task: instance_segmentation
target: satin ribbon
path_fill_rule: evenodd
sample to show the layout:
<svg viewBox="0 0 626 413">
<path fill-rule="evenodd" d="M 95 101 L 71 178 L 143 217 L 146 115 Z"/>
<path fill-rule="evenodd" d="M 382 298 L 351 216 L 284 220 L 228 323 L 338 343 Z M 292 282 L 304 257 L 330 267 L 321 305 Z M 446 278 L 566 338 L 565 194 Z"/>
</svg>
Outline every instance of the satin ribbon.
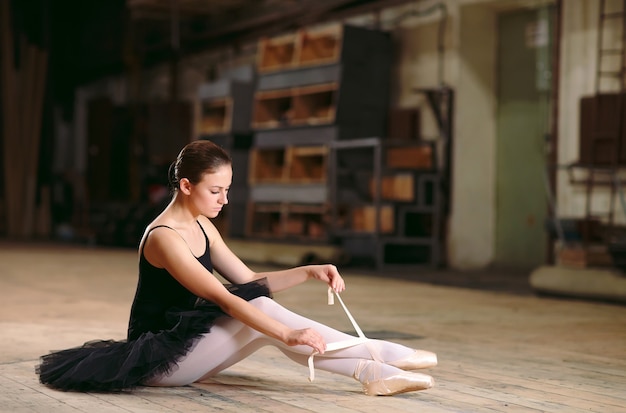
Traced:
<svg viewBox="0 0 626 413">
<path fill-rule="evenodd" d="M 353 339 L 346 340 L 330 343 L 327 344 L 325 352 L 330 352 L 355 346 L 361 344 L 367 343 L 369 340 L 365 335 L 352 315 L 338 293 L 334 291 L 330 286 L 328 289 L 328 305 L 334 305 L 334 297 L 336 296 L 340 303 L 343 309 L 353 326 L 358 336 Z M 315 351 L 308 357 L 309 377 L 309 381 L 313 382 L 315 377 L 314 362 L 314 356 L 320 353 Z M 379 361 L 381 359 L 377 356 L 376 351 L 369 346 L 367 346 L 374 360 Z"/>
</svg>

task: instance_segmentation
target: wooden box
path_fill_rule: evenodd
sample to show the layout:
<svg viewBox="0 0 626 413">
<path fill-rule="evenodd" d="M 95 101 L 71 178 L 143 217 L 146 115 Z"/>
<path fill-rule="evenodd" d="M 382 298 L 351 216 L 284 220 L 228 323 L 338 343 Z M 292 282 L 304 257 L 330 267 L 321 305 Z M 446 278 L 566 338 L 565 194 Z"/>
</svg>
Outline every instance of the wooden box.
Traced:
<svg viewBox="0 0 626 413">
<path fill-rule="evenodd" d="M 301 30 L 296 33 L 261 39 L 258 46 L 258 57 L 257 64 L 260 73 L 314 65 L 322 65 L 338 61 L 340 55 L 343 36 L 343 27 L 339 23 L 326 26 Z"/>
<path fill-rule="evenodd" d="M 201 102 L 201 113 L 199 129 L 200 134 L 207 135 L 226 133 L 230 132 L 230 128 L 232 115 L 232 99 L 228 97 L 222 98 L 211 100 Z"/>
<path fill-rule="evenodd" d="M 577 268 L 602 267 L 612 266 L 613 262 L 611 256 L 606 247 L 603 246 L 593 247 L 571 246 L 573 247 L 565 247 L 560 250 L 558 256 L 558 264 L 566 267 Z"/>
<path fill-rule="evenodd" d="M 335 120 L 336 95 L 338 87 L 336 83 L 329 83 L 297 88 L 294 92 L 293 101 L 293 113 L 289 120 L 292 125 L 313 125 L 331 123 Z"/>
<path fill-rule="evenodd" d="M 263 204 L 255 203 L 250 203 L 248 206 L 248 215 L 246 232 L 248 236 L 274 237 L 281 236 L 283 232 L 282 228 L 283 224 L 283 209 L 280 203 Z"/>
<path fill-rule="evenodd" d="M 286 235 L 291 237 L 295 236 L 307 239 L 320 239 L 326 236 L 325 224 L 326 218 L 326 211 L 327 209 L 325 205 L 313 205 L 289 204 L 287 207 L 287 216 Z"/>
<path fill-rule="evenodd" d="M 622 120 L 626 114 L 626 94 L 607 93 L 598 95 L 583 97 L 580 102 L 579 157 L 579 162 L 584 165 L 609 165 L 626 164 L 626 128 L 622 126 Z"/>
<path fill-rule="evenodd" d="M 298 52 L 296 56 L 298 66 L 315 65 L 321 65 L 337 61 L 340 55 L 342 40 L 342 25 L 334 24 L 325 27 L 315 28 L 300 32 Z"/>
<path fill-rule="evenodd" d="M 394 109 L 389 112 L 388 129 L 388 138 L 393 139 L 397 139 L 409 141 L 418 141 L 421 137 L 421 112 L 417 109 Z"/>
<path fill-rule="evenodd" d="M 251 151 L 250 158 L 250 163 L 248 181 L 250 184 L 267 182 L 284 182 L 285 178 L 286 152 L 284 148 L 256 148 Z"/>
<path fill-rule="evenodd" d="M 248 183 L 304 183 L 325 182 L 327 177 L 327 166 L 328 148 L 324 146 L 290 146 L 278 148 L 255 148 L 251 150 Z"/>
<path fill-rule="evenodd" d="M 328 148 L 324 146 L 308 146 L 304 147 L 292 147 L 288 148 L 288 161 L 289 165 L 288 180 L 292 182 L 325 182 L 327 174 L 327 164 Z"/>
<path fill-rule="evenodd" d="M 391 176 L 383 176 L 381 179 L 381 199 L 404 202 L 412 202 L 415 198 L 415 186 L 413 173 L 401 173 Z M 370 193 L 373 199 L 376 191 L 375 184 L 375 180 L 371 178 L 370 185 Z"/>
<path fill-rule="evenodd" d="M 280 127 L 327 124 L 333 123 L 335 119 L 337 86 L 336 82 L 302 87 L 261 91 L 257 92 L 255 96 L 254 109 L 252 124 L 255 129 L 275 128 Z"/>
<path fill-rule="evenodd" d="M 296 45 L 298 38 L 298 34 L 294 33 L 270 38 L 264 38 L 260 40 L 258 50 L 258 55 L 257 65 L 259 72 L 279 70 L 284 70 L 293 67 L 295 60 Z"/>
<path fill-rule="evenodd" d="M 352 223 L 352 230 L 359 232 L 376 232 L 376 208 L 373 206 L 362 206 L 353 208 L 351 213 Z M 395 228 L 394 221 L 394 208 L 388 204 L 380 207 L 380 224 L 379 233 L 393 233 Z"/>
<path fill-rule="evenodd" d="M 288 125 L 292 116 L 293 92 L 291 89 L 277 89 L 279 90 L 262 91 L 255 93 L 252 124 L 253 128 L 273 128 Z"/>
<path fill-rule="evenodd" d="M 420 145 L 418 146 L 406 146 L 388 147 L 386 150 L 386 166 L 389 168 L 404 169 L 433 169 L 433 150 L 431 145 Z"/>
</svg>

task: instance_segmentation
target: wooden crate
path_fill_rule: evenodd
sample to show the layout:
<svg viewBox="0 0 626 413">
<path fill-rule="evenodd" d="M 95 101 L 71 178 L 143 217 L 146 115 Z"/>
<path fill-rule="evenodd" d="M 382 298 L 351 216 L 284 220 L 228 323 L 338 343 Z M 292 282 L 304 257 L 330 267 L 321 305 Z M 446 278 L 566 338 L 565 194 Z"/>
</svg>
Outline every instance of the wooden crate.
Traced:
<svg viewBox="0 0 626 413">
<path fill-rule="evenodd" d="M 312 205 L 281 203 L 250 203 L 248 207 L 247 231 L 247 235 L 251 236 L 281 239 L 297 239 L 320 240 L 326 237 L 327 205 Z"/>
<path fill-rule="evenodd" d="M 286 178 L 285 171 L 285 166 L 287 161 L 286 156 L 286 152 L 284 148 L 253 148 L 250 154 L 250 161 L 248 181 L 251 184 L 273 182 L 284 182 Z"/>
<path fill-rule="evenodd" d="M 422 145 L 418 146 L 406 146 L 388 147 L 386 150 L 386 165 L 388 168 L 409 169 L 431 169 L 434 163 L 433 156 L 433 150 L 431 145 Z"/>
<path fill-rule="evenodd" d="M 289 146 L 278 148 L 255 148 L 251 150 L 248 182 L 252 184 L 259 183 L 302 183 L 325 182 L 327 177 L 327 168 L 328 148 L 324 146 Z"/>
<path fill-rule="evenodd" d="M 289 204 L 287 207 L 285 235 L 289 237 L 296 237 L 308 239 L 322 239 L 326 237 L 327 205 L 315 205 Z"/>
<path fill-rule="evenodd" d="M 255 129 L 272 128 L 283 126 L 313 125 L 333 123 L 335 119 L 337 86 L 336 82 L 326 84 L 320 84 L 304 87 L 263 91 L 257 92 L 255 96 L 254 111 L 252 124 Z"/>
<path fill-rule="evenodd" d="M 352 209 L 351 216 L 352 230 L 359 232 L 375 232 L 376 228 L 376 208 L 373 206 L 360 206 Z M 379 233 L 393 233 L 395 229 L 394 220 L 394 208 L 388 204 L 380 207 L 380 224 Z"/>
<path fill-rule="evenodd" d="M 295 88 L 293 96 L 293 113 L 289 120 L 292 125 L 313 125 L 331 123 L 335 120 L 336 97 L 338 88 L 337 83 L 329 83 L 327 84 L 319 84 L 306 87 Z"/>
<path fill-rule="evenodd" d="M 330 63 L 339 60 L 341 49 L 343 34 L 342 26 L 337 23 L 332 25 L 310 29 L 299 32 L 299 43 L 298 52 L 296 56 L 298 66 L 315 65 L 321 65 Z"/>
<path fill-rule="evenodd" d="M 232 99 L 228 97 L 203 101 L 201 103 L 201 114 L 199 128 L 199 133 L 207 135 L 230 132 L 231 128 L 232 112 Z"/>
<path fill-rule="evenodd" d="M 259 129 L 266 128 L 275 128 L 289 123 L 292 116 L 293 96 L 293 91 L 290 89 L 278 89 L 280 90 L 260 91 L 255 94 L 253 114 L 252 124 L 253 128 Z"/>
<path fill-rule="evenodd" d="M 298 34 L 294 33 L 270 38 L 264 38 L 259 41 L 257 66 L 259 72 L 265 72 L 288 69 L 294 66 L 296 49 L 298 40 Z"/>
<path fill-rule="evenodd" d="M 307 146 L 305 147 L 289 147 L 287 151 L 288 167 L 287 179 L 292 182 L 325 182 L 327 177 L 327 170 L 328 148 L 324 146 Z"/>
<path fill-rule="evenodd" d="M 413 174 L 409 173 L 401 173 L 390 176 L 383 176 L 381 179 L 381 199 L 404 202 L 411 202 L 415 200 L 415 183 Z M 375 181 L 372 177 L 370 181 L 370 195 L 374 198 L 376 189 L 375 186 Z"/>
<path fill-rule="evenodd" d="M 284 209 L 282 205 L 278 203 L 265 204 L 255 203 L 250 203 L 248 206 L 248 216 L 246 230 L 247 236 L 251 236 L 268 237 L 273 238 L 282 236 L 283 232 L 283 223 Z"/>
<path fill-rule="evenodd" d="M 285 222 L 285 232 L 284 230 L 286 236 L 300 236 L 305 233 L 306 223 L 303 218 L 296 215 L 287 215 Z"/>
<path fill-rule="evenodd" d="M 622 104 L 626 99 L 626 94 L 612 93 L 605 93 L 596 95 L 582 97 L 579 104 L 580 117 L 579 126 L 579 162 L 584 165 L 601 165 L 626 164 L 626 128 L 622 127 L 622 120 L 626 114 L 626 106 Z"/>
<path fill-rule="evenodd" d="M 297 32 L 273 37 L 267 37 L 260 40 L 258 46 L 257 68 L 260 73 L 289 69 L 304 66 L 328 64 L 339 60 L 343 36 L 343 28 L 341 24 L 334 24 L 321 27 L 304 29 Z"/>
<path fill-rule="evenodd" d="M 605 246 L 589 247 L 578 246 L 562 247 L 558 254 L 558 264 L 566 267 L 577 268 L 602 267 L 607 267 L 613 265 L 612 257 Z"/>
<path fill-rule="evenodd" d="M 409 141 L 418 141 L 421 137 L 421 113 L 419 109 L 391 109 L 389 115 L 387 134 L 388 138 L 393 139 L 397 139 Z"/>
</svg>

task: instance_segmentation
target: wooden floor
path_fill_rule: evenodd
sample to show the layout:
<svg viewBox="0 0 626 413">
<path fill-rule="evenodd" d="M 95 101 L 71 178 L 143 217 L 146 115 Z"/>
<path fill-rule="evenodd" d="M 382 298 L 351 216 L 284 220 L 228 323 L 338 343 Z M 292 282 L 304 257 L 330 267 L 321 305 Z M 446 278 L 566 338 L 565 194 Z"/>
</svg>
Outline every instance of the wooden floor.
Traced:
<svg viewBox="0 0 626 413">
<path fill-rule="evenodd" d="M 133 251 L 59 246 L 16 245 L 0 242 L 0 290 L 3 295 L 0 316 L 0 411 L 9 412 L 376 412 L 626 412 L 626 306 L 511 294 L 431 285 L 408 280 L 344 273 L 349 288 L 342 296 L 366 334 L 437 352 L 441 364 L 430 371 L 437 383 L 434 389 L 389 397 L 369 397 L 362 394 L 360 384 L 352 379 L 317 370 L 316 381 L 308 383 L 308 369 L 292 363 L 273 348 L 266 348 L 206 383 L 176 388 L 143 388 L 124 394 L 89 394 L 57 392 L 39 384 L 34 369 L 39 356 L 50 350 L 71 347 L 95 338 L 123 339 L 136 280 L 136 259 Z M 311 282 L 274 297 L 293 310 L 346 331 L 352 330 L 340 306 L 326 306 L 326 289 L 321 283 Z"/>
</svg>

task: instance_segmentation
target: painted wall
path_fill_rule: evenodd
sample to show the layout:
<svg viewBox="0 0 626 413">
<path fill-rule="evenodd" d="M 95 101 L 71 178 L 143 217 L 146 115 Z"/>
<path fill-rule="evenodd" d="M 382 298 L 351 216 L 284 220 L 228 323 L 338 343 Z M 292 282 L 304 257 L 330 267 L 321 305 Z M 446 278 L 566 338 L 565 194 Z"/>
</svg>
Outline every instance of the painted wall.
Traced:
<svg viewBox="0 0 626 413">
<path fill-rule="evenodd" d="M 451 267 L 459 269 L 472 269 L 485 267 L 493 261 L 495 252 L 495 164 L 496 114 L 495 87 L 496 13 L 488 7 L 469 5 L 461 8 L 459 28 L 459 60 L 458 80 L 455 87 L 457 95 L 453 175 L 452 211 L 448 236 L 449 262 Z"/>
</svg>

